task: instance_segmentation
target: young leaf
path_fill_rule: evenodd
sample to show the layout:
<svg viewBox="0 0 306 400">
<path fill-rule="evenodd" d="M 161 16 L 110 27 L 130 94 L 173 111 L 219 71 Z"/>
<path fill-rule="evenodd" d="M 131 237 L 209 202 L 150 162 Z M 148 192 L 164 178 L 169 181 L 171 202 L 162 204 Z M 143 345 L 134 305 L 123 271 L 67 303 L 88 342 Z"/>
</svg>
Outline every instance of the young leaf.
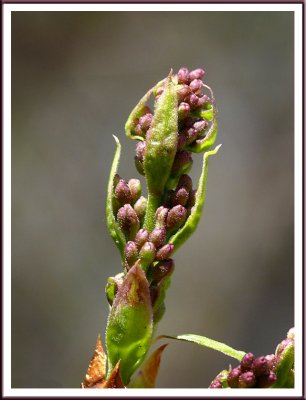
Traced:
<svg viewBox="0 0 306 400">
<path fill-rule="evenodd" d="M 128 272 L 123 281 L 115 297 L 109 316 L 106 331 L 106 343 L 107 347 L 110 373 L 120 359 L 120 371 L 122 380 L 125 385 L 129 382 L 130 377 L 143 360 L 150 346 L 152 337 L 153 327 L 153 316 L 148 283 L 144 272 L 136 263 Z"/>
<path fill-rule="evenodd" d="M 161 358 L 162 353 L 168 344 L 166 344 L 161 346 L 150 355 L 148 359 L 144 362 L 136 376 L 132 379 L 128 386 L 130 388 L 154 388 L 159 369 Z"/>
<path fill-rule="evenodd" d="M 290 343 L 284 350 L 277 364 L 275 372 L 277 376 L 277 380 L 272 387 L 275 388 L 289 388 L 294 386 L 294 370 L 293 372 L 294 364 L 294 343 Z"/>
<path fill-rule="evenodd" d="M 190 215 L 181 229 L 177 231 L 177 233 L 170 238 L 169 243 L 172 243 L 174 246 L 174 251 L 176 251 L 191 235 L 195 230 L 197 226 L 200 219 L 203 206 L 205 201 L 206 195 L 206 186 L 208 170 L 208 159 L 211 155 L 215 155 L 218 151 L 221 146 L 221 143 L 213 150 L 205 152 L 203 156 L 203 161 L 202 172 L 200 177 L 197 191 L 195 204 L 192 211 Z"/>
<path fill-rule="evenodd" d="M 121 150 L 121 146 L 119 140 L 114 134 L 113 136 L 116 142 L 116 149 L 109 177 L 107 192 L 106 212 L 107 220 L 107 224 L 109 232 L 120 252 L 122 259 L 124 259 L 124 249 L 126 241 L 115 219 L 113 208 L 114 184 L 114 178 L 116 174 L 119 162 Z"/>
<path fill-rule="evenodd" d="M 245 352 L 236 350 L 225 344 L 202 336 L 190 334 L 185 334 L 183 335 L 173 336 L 163 335 L 158 337 L 157 339 L 162 338 L 167 338 L 179 340 L 196 343 L 196 344 L 213 349 L 227 355 L 240 361 L 246 353 Z"/>
</svg>

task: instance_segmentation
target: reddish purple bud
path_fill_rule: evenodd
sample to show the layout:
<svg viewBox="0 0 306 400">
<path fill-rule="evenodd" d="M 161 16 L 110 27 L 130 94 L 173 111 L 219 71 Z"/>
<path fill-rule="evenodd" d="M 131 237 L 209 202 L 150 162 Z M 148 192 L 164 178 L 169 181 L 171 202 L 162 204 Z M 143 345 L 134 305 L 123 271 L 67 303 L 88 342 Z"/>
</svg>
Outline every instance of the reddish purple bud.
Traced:
<svg viewBox="0 0 306 400">
<path fill-rule="evenodd" d="M 184 118 L 189 114 L 190 110 L 190 105 L 188 103 L 184 102 L 183 102 L 179 104 L 178 111 L 179 117 Z"/>
<path fill-rule="evenodd" d="M 261 376 L 257 379 L 257 387 L 260 388 L 267 388 L 274 384 L 275 383 L 277 379 L 277 375 L 272 371 L 270 371 L 269 374 Z"/>
<path fill-rule="evenodd" d="M 139 229 L 139 220 L 137 215 L 135 211 L 130 204 L 126 204 L 118 210 L 117 216 L 117 220 L 120 228 L 126 237 L 128 239 L 132 240 L 134 239 L 136 234 Z"/>
<path fill-rule="evenodd" d="M 131 203 L 133 204 L 140 198 L 141 194 L 141 184 L 139 180 L 137 179 L 130 179 L 128 182 L 128 186 L 130 190 L 131 198 Z"/>
<path fill-rule="evenodd" d="M 169 210 L 167 207 L 161 206 L 156 210 L 155 217 L 157 226 L 165 226 L 166 224 L 166 220 Z"/>
<path fill-rule="evenodd" d="M 159 249 L 156 254 L 156 260 L 162 261 L 165 260 L 169 259 L 172 254 L 174 250 L 174 245 L 168 243 Z"/>
<path fill-rule="evenodd" d="M 196 200 L 196 196 L 197 190 L 191 190 L 190 194 L 189 192 L 189 197 L 186 207 L 191 208 L 195 205 Z"/>
<path fill-rule="evenodd" d="M 137 125 L 135 127 L 135 131 L 136 135 L 143 137 L 145 136 L 145 132 L 144 131 L 139 123 L 137 123 Z"/>
<path fill-rule="evenodd" d="M 176 230 L 180 228 L 185 222 L 187 217 L 187 212 L 186 208 L 180 205 L 177 205 L 169 210 L 167 217 L 166 223 L 167 229 L 172 230 Z"/>
<path fill-rule="evenodd" d="M 192 189 L 192 187 L 193 183 L 192 180 L 190 176 L 186 174 L 184 174 L 180 176 L 177 186 L 177 189 L 181 188 L 185 188 L 189 193 Z"/>
<path fill-rule="evenodd" d="M 133 241 L 128 241 L 126 244 L 124 252 L 127 263 L 130 267 L 137 261 L 138 255 L 138 249 L 136 243 Z"/>
<path fill-rule="evenodd" d="M 199 79 L 195 79 L 190 82 L 189 86 L 192 92 L 194 92 L 196 94 L 200 94 L 201 92 L 201 90 L 203 86 L 203 82 Z"/>
<path fill-rule="evenodd" d="M 199 96 L 198 99 L 198 106 L 200 107 L 209 102 L 210 100 L 208 96 L 204 94 L 203 96 Z"/>
<path fill-rule="evenodd" d="M 187 188 L 182 187 L 182 188 L 177 189 L 174 194 L 172 201 L 172 205 L 174 206 L 179 205 L 185 206 L 187 204 L 189 197 L 189 192 L 185 189 Z"/>
<path fill-rule="evenodd" d="M 279 358 L 284 351 L 287 347 L 287 346 L 291 346 L 292 344 L 292 340 L 291 340 L 287 338 L 288 339 L 284 339 L 277 347 L 276 352 L 276 357 Z"/>
<path fill-rule="evenodd" d="M 141 127 L 143 131 L 147 131 L 150 127 L 151 123 L 153 119 L 153 115 L 150 113 L 148 113 L 139 118 L 139 124 Z"/>
<path fill-rule="evenodd" d="M 190 105 L 191 109 L 193 109 L 197 107 L 199 103 L 199 97 L 195 94 L 191 94 L 188 98 L 188 102 Z"/>
<path fill-rule="evenodd" d="M 211 389 L 222 389 L 222 385 L 220 381 L 217 379 L 216 379 L 212 381 L 209 387 Z"/>
<path fill-rule="evenodd" d="M 189 86 L 187 85 L 183 85 L 177 92 L 178 100 L 179 102 L 184 100 L 187 96 L 191 94 L 191 90 Z"/>
<path fill-rule="evenodd" d="M 241 374 L 239 378 L 239 388 L 250 388 L 255 386 L 256 380 L 254 373 L 250 371 L 249 371 Z"/>
<path fill-rule="evenodd" d="M 127 204 L 131 202 L 131 194 L 130 189 L 127 183 L 122 179 L 121 178 L 116 186 L 115 191 L 116 200 L 117 198 L 119 205 L 124 206 L 122 205 Z"/>
<path fill-rule="evenodd" d="M 229 387 L 234 388 L 238 388 L 239 384 L 239 378 L 241 374 L 241 372 L 240 368 L 233 368 L 229 373 L 227 377 L 227 380 Z"/>
<path fill-rule="evenodd" d="M 198 121 L 193 124 L 193 128 L 194 128 L 198 135 L 204 131 L 208 124 L 205 120 L 200 120 Z"/>
<path fill-rule="evenodd" d="M 267 361 L 265 357 L 262 356 L 257 358 L 253 361 L 253 364 L 252 369 L 256 376 L 264 375 L 268 373 L 268 365 Z"/>
<path fill-rule="evenodd" d="M 157 227 L 151 232 L 149 236 L 149 240 L 154 244 L 156 248 L 158 248 L 163 245 L 164 242 L 166 238 L 166 229 L 163 227 Z"/>
<path fill-rule="evenodd" d="M 134 209 L 137 215 L 139 220 L 142 221 L 145 215 L 147 207 L 147 200 L 145 197 L 141 196 L 135 203 L 134 205 Z"/>
<path fill-rule="evenodd" d="M 273 354 L 269 354 L 271 355 L 266 355 L 265 357 L 267 361 L 269 371 L 270 370 L 274 370 L 274 369 L 276 365 L 276 356 Z"/>
<path fill-rule="evenodd" d="M 138 249 L 140 249 L 144 244 L 144 243 L 148 241 L 149 237 L 149 232 L 145 229 L 140 229 L 137 233 L 135 237 L 135 242 L 137 245 Z"/>
<path fill-rule="evenodd" d="M 139 255 L 141 262 L 140 264 L 143 269 L 145 269 L 154 261 L 156 253 L 156 249 L 153 243 L 151 242 L 146 242 L 142 247 L 140 250 Z"/>
<path fill-rule="evenodd" d="M 178 137 L 177 150 L 184 150 L 185 147 L 187 143 L 187 137 L 182 133 L 180 133 Z"/>
<path fill-rule="evenodd" d="M 193 161 L 190 152 L 184 151 L 178 151 L 176 154 L 172 167 L 172 172 L 175 174 L 181 174 L 185 173 L 189 171 L 192 165 Z"/>
<path fill-rule="evenodd" d="M 206 72 L 202 69 L 198 68 L 199 69 L 196 69 L 190 72 L 189 76 L 191 80 L 198 79 L 202 79 L 205 73 Z"/>
<path fill-rule="evenodd" d="M 160 281 L 166 277 L 168 277 L 173 273 L 174 269 L 174 261 L 171 259 L 166 259 L 168 260 L 161 261 L 154 266 L 153 268 L 152 279 L 152 283 L 153 285 L 157 285 Z"/>
<path fill-rule="evenodd" d="M 181 84 L 188 84 L 189 82 L 189 70 L 185 67 L 181 67 L 183 68 L 180 68 L 177 74 L 178 79 L 178 83 Z"/>
<path fill-rule="evenodd" d="M 190 128 L 186 130 L 184 131 L 186 132 L 184 132 L 186 136 L 186 142 L 187 144 L 191 144 L 193 141 L 197 139 L 198 133 L 194 128 Z"/>
<path fill-rule="evenodd" d="M 146 147 L 146 142 L 144 141 L 139 141 L 136 145 L 136 155 L 139 159 L 143 161 L 145 153 Z"/>
<path fill-rule="evenodd" d="M 245 354 L 241 361 L 241 370 L 242 372 L 249 371 L 251 368 L 252 370 L 252 365 L 254 360 L 254 356 L 253 354 L 249 352 L 250 353 Z"/>
</svg>

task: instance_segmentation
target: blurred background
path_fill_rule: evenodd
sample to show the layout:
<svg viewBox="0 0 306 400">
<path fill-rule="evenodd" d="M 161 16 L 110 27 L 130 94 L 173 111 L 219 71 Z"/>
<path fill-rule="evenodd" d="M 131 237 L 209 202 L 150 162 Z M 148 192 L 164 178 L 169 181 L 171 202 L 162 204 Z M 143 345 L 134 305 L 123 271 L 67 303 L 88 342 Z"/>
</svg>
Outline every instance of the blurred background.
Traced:
<svg viewBox="0 0 306 400">
<path fill-rule="evenodd" d="M 170 69 L 203 67 L 206 71 L 205 82 L 213 88 L 219 112 L 219 134 L 216 144 L 223 143 L 219 153 L 210 160 L 207 197 L 202 219 L 195 234 L 175 255 L 176 267 L 166 301 L 167 311 L 157 333 L 174 334 L 192 333 L 210 337 L 244 351 L 253 351 L 256 355 L 271 354 L 293 323 L 294 228 L 293 219 L 293 83 L 293 12 L 12 12 L 12 386 L 16 388 L 79 388 L 91 357 L 98 333 L 104 334 L 108 312 L 104 291 L 107 278 L 121 271 L 119 254 L 106 229 L 105 210 L 106 187 L 115 146 L 112 133 L 120 138 L 123 150 L 119 173 L 125 179 L 138 176 L 133 161 L 135 143 L 125 138 L 124 125 L 131 110 L 148 89 L 167 75 Z M 157 385 L 161 388 L 206 388 L 219 371 L 236 361 L 218 353 L 192 344 L 172 341 L 164 353 Z M 192 176 L 195 180 L 199 177 L 202 157 L 195 155 Z"/>
</svg>

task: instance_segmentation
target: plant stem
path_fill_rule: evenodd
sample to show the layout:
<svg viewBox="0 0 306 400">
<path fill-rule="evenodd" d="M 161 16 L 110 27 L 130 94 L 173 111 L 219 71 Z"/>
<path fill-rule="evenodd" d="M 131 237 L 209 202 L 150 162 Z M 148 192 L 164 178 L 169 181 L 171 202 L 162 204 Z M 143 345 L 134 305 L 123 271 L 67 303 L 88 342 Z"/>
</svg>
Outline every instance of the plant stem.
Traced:
<svg viewBox="0 0 306 400">
<path fill-rule="evenodd" d="M 152 232 L 155 227 L 155 213 L 160 204 L 160 196 L 150 193 L 149 192 L 148 197 L 147 209 L 145 217 L 144 226 L 142 226 L 150 232 Z"/>
</svg>

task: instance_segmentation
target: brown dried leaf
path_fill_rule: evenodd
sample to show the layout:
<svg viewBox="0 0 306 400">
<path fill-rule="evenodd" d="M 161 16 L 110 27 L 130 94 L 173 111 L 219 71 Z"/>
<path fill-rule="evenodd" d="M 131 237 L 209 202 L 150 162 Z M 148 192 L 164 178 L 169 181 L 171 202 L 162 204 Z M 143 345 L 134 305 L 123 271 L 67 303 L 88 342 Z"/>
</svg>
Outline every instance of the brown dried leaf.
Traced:
<svg viewBox="0 0 306 400">
<path fill-rule="evenodd" d="M 82 388 L 89 388 L 94 386 L 98 382 L 104 382 L 106 374 L 106 365 L 107 357 L 104 351 L 102 344 L 100 334 L 97 339 L 95 350 L 89 365 L 84 381 L 81 385 Z"/>
<path fill-rule="evenodd" d="M 120 375 L 120 370 L 119 372 L 120 366 L 120 361 L 118 361 L 118 362 L 112 371 L 109 377 L 106 381 L 102 382 L 102 381 L 97 383 L 93 388 L 124 388 Z"/>
</svg>

